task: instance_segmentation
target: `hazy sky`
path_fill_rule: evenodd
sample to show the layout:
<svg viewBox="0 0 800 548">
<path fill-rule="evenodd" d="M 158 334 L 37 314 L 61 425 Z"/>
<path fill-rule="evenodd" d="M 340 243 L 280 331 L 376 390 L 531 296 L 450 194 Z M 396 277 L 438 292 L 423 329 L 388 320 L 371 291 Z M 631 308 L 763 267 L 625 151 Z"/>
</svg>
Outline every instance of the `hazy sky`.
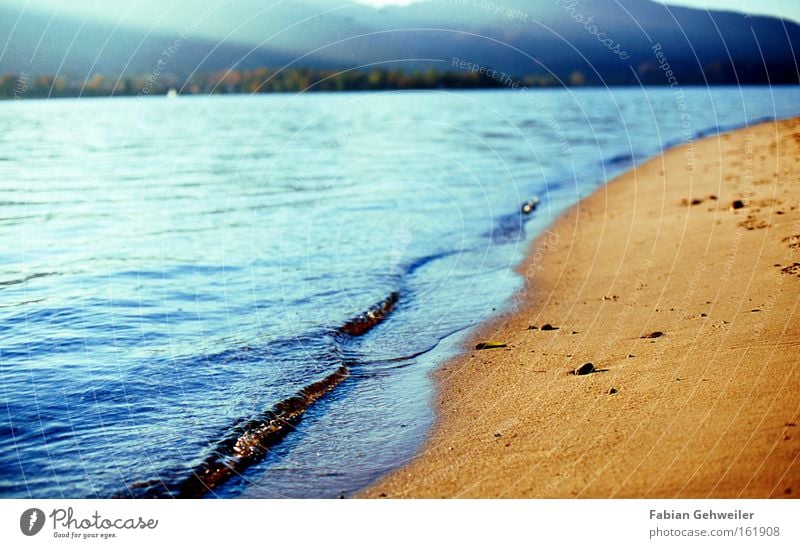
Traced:
<svg viewBox="0 0 800 548">
<path fill-rule="evenodd" d="M 774 15 L 800 22 L 800 0 L 655 0 L 665 4 L 676 5 L 683 5 L 696 8 L 721 9 L 757 14 L 763 14 Z M 423 0 L 354 0 L 360 3 L 376 6 L 387 5 L 403 5 Z M 497 4 L 502 4 L 502 0 L 497 0 Z"/>
<path fill-rule="evenodd" d="M 666 4 L 681 5 L 699 8 L 722 9 L 758 14 L 764 14 L 784 17 L 800 23 L 800 0 L 656 0 Z M 116 19 L 120 12 L 125 11 L 126 3 L 122 6 L 116 2 L 106 2 L 102 0 L 0 0 L 0 5 L 4 4 L 34 8 L 59 9 L 63 12 L 75 14 L 93 13 L 107 19 Z M 365 4 L 376 6 L 391 4 L 407 4 L 423 0 L 352 0 Z M 552 2 L 556 0 L 530 0 L 533 6 L 537 3 Z M 502 6 L 504 0 L 487 0 Z M 171 0 L 164 0 L 163 4 L 167 6 L 171 4 Z M 134 4 L 131 9 L 136 9 Z"/>
<path fill-rule="evenodd" d="M 683 5 L 696 8 L 719 9 L 734 11 L 738 11 L 755 14 L 764 14 L 777 16 L 794 20 L 800 22 L 800 0 L 671 0 L 660 2 L 672 5 Z"/>
</svg>

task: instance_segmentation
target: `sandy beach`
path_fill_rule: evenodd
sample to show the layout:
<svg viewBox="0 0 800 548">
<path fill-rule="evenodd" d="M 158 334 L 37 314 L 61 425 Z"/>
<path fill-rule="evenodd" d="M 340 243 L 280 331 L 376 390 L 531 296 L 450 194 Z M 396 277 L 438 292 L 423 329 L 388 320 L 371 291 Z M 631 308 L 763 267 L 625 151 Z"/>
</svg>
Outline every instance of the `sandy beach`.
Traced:
<svg viewBox="0 0 800 548">
<path fill-rule="evenodd" d="M 519 271 L 527 282 L 508 313 L 487 323 L 468 341 L 463 354 L 443 365 L 437 373 L 437 423 L 426 446 L 415 459 L 361 493 L 367 497 L 514 497 L 553 498 L 600 497 L 673 498 L 798 497 L 800 490 L 800 197 L 800 122 L 798 118 L 739 130 L 673 149 L 619 177 L 573 207 L 533 244 Z M 492 341 L 507 346 L 477 350 L 476 345 Z M 573 372 L 588 362 L 594 372 L 579 376 Z"/>
</svg>

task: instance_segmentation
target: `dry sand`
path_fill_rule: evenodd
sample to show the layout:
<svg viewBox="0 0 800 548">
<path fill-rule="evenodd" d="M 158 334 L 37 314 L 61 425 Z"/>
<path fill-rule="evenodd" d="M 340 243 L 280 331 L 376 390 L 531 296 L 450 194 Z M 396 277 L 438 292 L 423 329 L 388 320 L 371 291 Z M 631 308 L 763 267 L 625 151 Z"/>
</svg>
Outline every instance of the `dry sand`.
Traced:
<svg viewBox="0 0 800 548">
<path fill-rule="evenodd" d="M 510 313 L 485 325 L 470 341 L 465 353 L 437 371 L 437 426 L 419 457 L 361 493 L 369 497 L 615 497 L 672 498 L 797 497 L 800 492 L 800 151 L 800 119 L 765 124 L 713 137 L 670 151 L 616 179 L 574 207 L 534 244 L 519 270 L 529 283 Z M 579 377 L 568 372 L 590 361 L 601 371 Z M 508 344 L 506 348 L 474 350 L 476 344 L 490 339 Z M 528 329 L 550 323 L 558 330 Z M 742 209 L 731 208 L 735 199 L 743 202 Z M 663 337 L 641 338 L 657 330 Z"/>
</svg>

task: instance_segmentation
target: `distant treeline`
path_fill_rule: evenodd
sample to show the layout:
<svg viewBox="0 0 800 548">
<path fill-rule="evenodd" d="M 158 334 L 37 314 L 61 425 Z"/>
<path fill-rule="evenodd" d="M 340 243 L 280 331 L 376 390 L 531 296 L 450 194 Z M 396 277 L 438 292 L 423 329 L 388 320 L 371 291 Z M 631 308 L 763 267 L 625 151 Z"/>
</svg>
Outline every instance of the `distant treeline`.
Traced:
<svg viewBox="0 0 800 548">
<path fill-rule="evenodd" d="M 508 87 L 511 77 L 501 79 L 478 72 L 463 72 L 430 70 L 413 72 L 378 68 L 371 71 L 339 71 L 302 68 L 276 69 L 261 68 L 252 70 L 236 70 L 197 74 L 185 79 L 170 75 L 153 74 L 133 77 L 129 76 L 120 77 L 97 74 L 86 80 L 52 76 L 6 75 L 0 76 L 0 98 L 36 98 L 49 97 L 162 95 L 173 89 L 182 94 L 212 94 L 323 91 L 353 91 L 451 88 L 458 89 L 493 88 Z M 550 86 L 559 83 L 552 77 L 525 76 L 513 80 L 520 86 Z"/>
<path fill-rule="evenodd" d="M 588 80 L 582 72 L 576 70 L 562 80 L 550 75 L 536 75 L 514 76 L 488 69 L 463 71 L 447 71 L 431 70 L 408 72 L 403 70 L 378 68 L 370 71 L 347 70 L 341 71 L 301 68 L 275 69 L 260 68 L 251 70 L 236 70 L 194 74 L 187 79 L 155 70 L 149 75 L 121 77 L 97 74 L 87 79 L 21 74 L 0 75 L 0 99 L 91 96 L 130 96 L 163 95 L 173 90 L 182 94 L 214 94 L 322 91 L 358 91 L 381 90 L 509 88 L 591 85 L 601 83 Z M 665 83 L 662 78 L 647 83 Z"/>
</svg>

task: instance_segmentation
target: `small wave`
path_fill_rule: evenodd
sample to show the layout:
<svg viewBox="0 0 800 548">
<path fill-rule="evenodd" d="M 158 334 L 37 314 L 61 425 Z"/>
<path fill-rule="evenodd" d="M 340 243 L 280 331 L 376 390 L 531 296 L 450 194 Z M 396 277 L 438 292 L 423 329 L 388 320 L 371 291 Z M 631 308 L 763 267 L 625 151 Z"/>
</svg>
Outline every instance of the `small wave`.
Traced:
<svg viewBox="0 0 800 548">
<path fill-rule="evenodd" d="M 428 264 L 437 260 L 445 258 L 459 253 L 459 250 L 451 250 L 453 251 L 448 251 L 431 254 L 416 259 L 406 264 L 403 270 L 406 275 L 412 275 L 414 272 Z"/>
<path fill-rule="evenodd" d="M 8 280 L 0 280 L 0 288 L 14 285 L 23 284 L 35 279 L 49 276 L 58 275 L 58 272 L 44 272 L 40 273 L 36 273 L 20 278 Z"/>
<path fill-rule="evenodd" d="M 504 215 L 496 219 L 491 230 L 488 235 L 492 242 L 496 244 L 501 244 L 515 242 L 521 240 L 524 236 L 524 224 L 525 218 L 522 213 L 518 212 L 517 213 Z"/>
<path fill-rule="evenodd" d="M 607 166 L 617 166 L 633 164 L 635 161 L 635 157 L 633 152 L 629 153 L 624 153 L 615 155 L 609 158 L 603 160 L 603 164 Z"/>
<path fill-rule="evenodd" d="M 487 234 L 493 244 L 500 244 L 513 243 L 524 239 L 525 235 L 525 225 L 540 204 L 540 200 L 534 196 L 534 198 L 522 204 L 519 210 L 512 214 L 507 214 L 496 218 L 491 229 Z"/>
</svg>

